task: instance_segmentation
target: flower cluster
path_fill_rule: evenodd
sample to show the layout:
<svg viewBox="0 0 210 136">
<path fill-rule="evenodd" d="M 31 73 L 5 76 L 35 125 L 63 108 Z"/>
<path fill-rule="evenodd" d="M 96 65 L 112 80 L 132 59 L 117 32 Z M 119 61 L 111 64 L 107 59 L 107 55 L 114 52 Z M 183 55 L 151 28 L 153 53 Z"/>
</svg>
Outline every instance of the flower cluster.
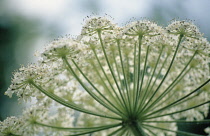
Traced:
<svg viewBox="0 0 210 136">
<path fill-rule="evenodd" d="M 37 100 L 35 105 L 23 112 L 22 116 L 18 118 L 11 117 L 1 123 L 0 134 L 7 136 L 12 135 L 72 135 L 120 135 L 139 136 L 156 135 L 160 136 L 165 135 L 175 136 L 176 134 L 187 135 L 195 135 L 178 129 L 177 124 L 180 123 L 209 123 L 210 120 L 206 119 L 209 110 L 210 96 L 210 69 L 209 65 L 210 43 L 204 38 L 195 25 L 188 21 L 175 21 L 164 28 L 149 20 L 142 20 L 133 22 L 121 28 L 105 17 L 94 17 L 88 19 L 83 27 L 81 34 L 76 38 L 64 38 L 58 39 L 49 44 L 41 54 L 40 59 L 37 64 L 32 64 L 26 67 L 21 67 L 14 75 L 11 85 L 5 94 L 11 97 L 14 92 L 19 98 L 26 101 L 32 98 Z M 209 128 L 206 128 L 206 132 L 209 132 Z"/>
<path fill-rule="evenodd" d="M 82 30 L 81 35 L 87 35 L 91 36 L 95 34 L 96 33 L 98 32 L 96 31 L 105 31 L 109 33 L 111 33 L 115 26 L 110 20 L 105 17 L 94 17 L 87 19 L 85 25 L 84 25 Z"/>
<path fill-rule="evenodd" d="M 4 136 L 5 134 L 5 136 L 14 135 L 21 135 L 23 133 L 23 129 L 21 129 L 21 128 L 23 124 L 22 120 L 16 117 L 10 117 L 6 118 L 3 122 L 0 122 L 0 134 Z"/>
<path fill-rule="evenodd" d="M 5 95 L 7 95 L 10 97 L 12 97 L 13 93 L 16 93 L 19 99 L 21 99 L 26 100 L 31 98 L 31 96 L 37 96 L 42 95 L 39 91 L 35 91 L 37 90 L 31 85 L 35 82 L 38 83 L 44 83 L 46 79 L 46 77 L 44 80 L 43 76 L 47 76 L 47 70 L 45 67 L 34 64 L 31 64 L 26 67 L 22 66 L 21 67 L 18 71 L 14 72 L 13 76 L 12 83 L 8 89 L 5 93 Z"/>
<path fill-rule="evenodd" d="M 49 44 L 44 53 L 42 53 L 43 62 L 48 61 L 53 62 L 60 58 L 64 57 L 71 58 L 69 59 L 74 58 L 78 58 L 80 52 L 81 44 L 77 42 L 74 40 L 68 38 L 64 38 L 61 40 L 53 41 L 53 42 Z"/>
<path fill-rule="evenodd" d="M 166 29 L 169 33 L 177 35 L 181 35 L 186 37 L 197 38 L 202 37 L 202 35 L 199 31 L 199 30 L 192 22 L 188 21 L 175 21 L 171 23 Z"/>
</svg>

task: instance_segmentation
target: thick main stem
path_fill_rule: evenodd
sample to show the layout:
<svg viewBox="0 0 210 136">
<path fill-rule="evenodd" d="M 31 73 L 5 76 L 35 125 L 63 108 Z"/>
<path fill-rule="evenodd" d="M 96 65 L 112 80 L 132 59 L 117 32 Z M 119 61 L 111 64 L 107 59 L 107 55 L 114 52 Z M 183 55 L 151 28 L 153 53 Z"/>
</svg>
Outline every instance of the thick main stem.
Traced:
<svg viewBox="0 0 210 136">
<path fill-rule="evenodd" d="M 146 136 L 145 132 L 144 131 L 137 121 L 133 121 L 130 127 L 132 132 L 133 132 L 134 136 Z"/>
</svg>

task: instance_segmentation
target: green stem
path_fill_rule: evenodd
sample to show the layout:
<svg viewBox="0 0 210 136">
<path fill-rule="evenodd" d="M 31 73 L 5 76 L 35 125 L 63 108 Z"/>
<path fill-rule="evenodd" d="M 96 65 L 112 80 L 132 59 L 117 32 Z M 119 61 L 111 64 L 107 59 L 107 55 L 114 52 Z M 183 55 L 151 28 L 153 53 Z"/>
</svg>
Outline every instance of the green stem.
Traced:
<svg viewBox="0 0 210 136">
<path fill-rule="evenodd" d="M 64 100 L 58 96 L 45 90 L 40 86 L 39 86 L 34 82 L 32 80 L 31 85 L 32 85 L 47 96 L 50 97 L 50 98 L 64 106 L 68 107 L 75 110 L 88 114 L 101 117 L 106 118 L 114 119 L 116 120 L 120 120 L 122 119 L 118 117 L 114 117 L 100 114 L 99 114 L 92 111 L 87 110 L 76 105 L 77 104 L 70 103 Z"/>
<path fill-rule="evenodd" d="M 139 40 L 138 44 L 139 42 L 138 55 L 138 62 L 137 66 L 138 64 L 137 71 L 137 79 L 136 83 L 137 81 L 136 89 L 134 89 L 136 92 L 136 94 L 134 106 L 134 110 L 136 113 L 138 100 L 139 92 L 140 91 L 139 88 L 140 78 L 141 70 L 140 72 L 141 68 L 140 69 L 141 61 L 141 48 L 142 40 L 143 36 L 141 35 L 138 36 L 138 42 Z"/>
<path fill-rule="evenodd" d="M 193 121 L 181 120 L 167 121 L 143 121 L 146 123 L 187 123 L 192 124 L 190 123 L 202 124 L 209 123 L 210 121 L 210 119 L 205 119 L 207 120 L 199 120 L 201 121 L 195 120 Z"/>
<path fill-rule="evenodd" d="M 149 88 L 152 80 L 154 76 L 155 72 L 160 60 L 160 58 L 162 54 L 164 48 L 162 47 L 159 55 L 154 68 L 152 74 L 150 78 L 148 78 L 149 82 L 148 80 L 147 86 L 145 90 L 145 94 L 143 96 L 140 106 L 141 108 L 143 106 L 145 102 L 147 97 L 148 97 L 150 91 L 148 91 Z M 138 109 L 140 110 L 143 108 Z M 137 114 L 139 112 L 138 110 Z"/>
<path fill-rule="evenodd" d="M 129 111 L 127 105 L 126 101 L 125 100 L 125 96 L 123 96 L 122 90 L 120 88 L 117 81 L 112 68 L 109 62 L 108 57 L 106 53 L 105 49 L 101 35 L 101 31 L 99 29 L 98 34 L 99 38 L 102 48 L 105 58 L 111 73 L 117 87 L 121 97 L 123 101 L 125 107 L 127 111 Z"/>
<path fill-rule="evenodd" d="M 160 105 L 159 103 L 163 103 L 169 101 L 167 100 L 171 100 L 171 99 L 170 95 L 166 97 L 165 101 L 164 99 L 160 99 L 163 98 L 163 94 L 161 97 L 161 95 L 151 104 L 143 111 L 145 115 L 146 114 L 149 112 L 152 112 L 157 108 L 159 107 L 157 105 L 156 107 L 154 106 L 159 104 Z M 177 81 L 176 79 L 176 83 L 175 81 L 172 86 L 170 87 L 171 91 L 170 89 L 167 94 L 173 90 L 173 89 L 185 76 L 191 69 L 190 67 Z M 173 91 L 171 95 L 174 97 L 175 93 Z M 165 93 L 164 97 L 166 95 Z"/>
<path fill-rule="evenodd" d="M 96 88 L 93 84 L 85 75 L 75 62 L 73 59 L 72 61 L 77 68 L 83 76 L 94 89 L 99 93 L 101 97 L 105 99 L 111 106 L 115 108 L 118 112 L 117 112 L 106 105 L 106 103 L 101 104 L 103 105 L 110 110 L 115 113 L 121 116 L 124 116 L 124 113 L 120 110 L 111 102 Z"/>
<path fill-rule="evenodd" d="M 133 122 L 130 127 L 131 131 L 133 132 L 134 136 L 148 136 L 146 134 L 138 122 Z"/>
<path fill-rule="evenodd" d="M 151 113 L 146 116 L 149 116 L 159 112 L 164 110 L 172 106 L 177 103 L 178 103 L 187 98 L 191 95 L 198 91 L 207 84 L 209 83 L 210 79 L 208 80 L 193 91 L 189 93 L 183 97 L 172 103 L 166 106 Z"/>
<path fill-rule="evenodd" d="M 131 82 L 133 82 L 132 79 L 133 81 L 132 77 L 133 79 L 133 75 L 131 75 L 130 67 L 131 67 L 130 63 L 129 62 L 129 56 L 127 55 L 130 55 L 126 53 L 125 55 L 126 63 L 126 69 L 125 69 L 127 74 L 128 80 L 127 78 L 128 84 L 128 90 L 129 90 L 128 94 L 130 98 L 131 99 L 132 99 L 131 96 L 132 96 L 131 93 Z M 131 101 L 131 100 L 130 99 L 130 101 Z"/>
<path fill-rule="evenodd" d="M 105 79 L 103 78 L 98 70 L 98 69 L 94 63 L 91 63 L 92 67 L 93 65 L 94 72 L 95 70 L 100 79 L 99 81 L 101 82 L 103 87 L 104 87 L 104 90 L 110 98 L 110 99 L 112 102 L 114 106 L 115 104 L 118 111 L 122 111 L 123 112 L 121 113 L 126 112 L 122 110 L 124 110 L 122 106 L 119 102 L 113 95 L 113 94 L 110 89 L 105 82 Z"/>
<path fill-rule="evenodd" d="M 129 95 L 129 91 L 131 91 L 127 88 L 129 88 L 128 85 L 129 85 L 128 82 L 125 72 L 125 68 L 123 62 L 122 54 L 121 51 L 120 42 L 118 39 L 117 42 L 118 50 L 119 52 L 121 65 L 124 78 L 125 82 L 125 85 L 127 93 L 126 92 L 127 96 L 128 105 L 130 106 L 128 106 L 129 110 L 128 113 L 131 113 L 131 100 Z"/>
<path fill-rule="evenodd" d="M 21 136 L 23 135 L 19 135 L 11 133 L 6 135 L 11 136 Z"/>
<path fill-rule="evenodd" d="M 87 87 L 81 80 L 74 71 L 70 64 L 69 63 L 66 57 L 64 57 L 62 58 L 65 63 L 68 67 L 74 76 L 83 88 L 87 91 L 89 95 L 95 99 L 95 100 L 106 108 L 113 112 L 114 113 L 120 116 L 122 116 L 121 111 L 118 112 L 114 110 L 109 106 L 102 100 L 90 90 Z M 92 83 L 85 75 L 74 61 L 73 59 L 72 61 L 76 67 L 83 76 L 88 82 L 96 91 L 97 92 L 101 95 L 99 96 L 103 96 L 101 97 L 103 98 L 116 109 L 119 109 L 115 107 L 117 106 L 114 105 L 102 94 L 101 93 Z"/>
<path fill-rule="evenodd" d="M 167 93 L 167 94 L 171 92 L 172 93 L 168 95 L 165 99 L 166 100 L 162 99 L 158 100 L 156 104 L 155 102 L 154 105 L 152 106 L 151 107 L 151 108 L 148 109 L 152 109 L 153 112 L 156 108 L 160 107 L 158 106 L 154 106 L 156 107 L 153 106 L 156 105 L 157 105 L 161 103 L 169 103 L 167 102 L 173 100 L 171 99 L 173 96 L 174 98 L 177 92 L 173 91 L 174 92 L 170 91 Z M 176 85 L 180 82 L 191 69 L 190 67 L 180 78 L 181 79 L 178 79 L 176 83 L 173 85 L 172 85 L 170 89 L 173 90 Z M 153 107 L 154 107 L 153 109 L 152 107 Z M 145 111 L 146 113 L 146 110 Z"/>
<path fill-rule="evenodd" d="M 151 105 L 147 108 L 149 109 L 153 107 L 158 104 L 158 100 L 159 101 L 172 90 L 173 85 L 178 83 L 180 82 L 176 82 L 180 80 L 178 80 L 187 68 L 192 61 L 195 56 L 197 52 L 197 50 L 190 59 L 183 69 L 179 74 L 174 80 L 163 92 L 152 104 L 149 104 Z"/>
<path fill-rule="evenodd" d="M 100 126 L 94 127 L 85 127 L 81 128 L 69 127 L 53 126 L 53 125 L 46 124 L 39 122 L 35 122 L 35 124 L 46 127 L 50 127 L 50 128 L 62 130 L 75 132 L 79 131 L 77 132 L 86 131 L 98 130 L 105 129 L 109 129 L 110 127 L 114 127 L 122 125 L 121 124 L 121 123 L 109 125 Z"/>
<path fill-rule="evenodd" d="M 179 130 L 175 131 L 164 128 L 157 127 L 149 125 L 144 124 L 145 128 L 146 127 L 157 129 L 159 130 L 171 132 L 184 135 L 185 136 L 205 136 L 203 135 L 193 134 L 188 132 L 180 131 Z"/>
<path fill-rule="evenodd" d="M 116 55 L 114 51 L 112 51 L 112 53 L 113 57 L 112 55 L 114 62 L 117 73 L 118 79 L 120 81 L 120 85 L 123 90 L 124 88 L 123 83 L 121 78 L 120 76 L 120 72 L 121 72 L 119 67 L 119 63 L 118 65 L 116 58 Z M 113 68 L 114 68 L 114 67 L 113 66 Z"/>
<path fill-rule="evenodd" d="M 147 115 L 142 118 L 146 118 L 146 120 L 149 119 L 157 118 L 165 116 L 167 116 L 179 113 L 187 111 L 198 107 L 202 106 L 206 104 L 209 104 L 210 102 L 210 101 L 205 101 L 207 102 L 204 102 L 198 105 L 188 108 L 178 111 L 169 113 L 156 116 L 150 117 L 149 116 L 153 114 L 151 114 Z"/>
<path fill-rule="evenodd" d="M 169 55 L 167 55 L 163 63 L 162 64 L 162 65 L 157 75 L 156 76 L 155 80 L 152 85 L 153 86 L 149 87 L 149 88 L 148 91 L 149 89 L 147 97 L 149 96 L 150 93 L 151 95 L 154 86 L 158 78 L 159 77 L 162 70 L 164 66 L 168 59 Z M 151 101 L 147 101 L 147 103 L 145 98 L 145 103 L 142 104 L 145 104 L 141 107 L 144 107 L 137 112 L 138 114 L 136 115 L 141 115 L 142 111 L 143 113 L 146 107 L 147 109 L 147 107 L 150 102 Z"/>
<path fill-rule="evenodd" d="M 91 48 L 93 51 L 97 61 L 105 77 L 109 84 L 109 85 L 112 89 L 112 90 L 117 98 L 117 99 L 114 100 L 119 101 L 120 104 L 124 109 L 125 107 L 122 101 L 115 90 L 112 84 L 105 71 L 104 70 L 104 69 L 100 61 L 100 59 L 99 59 L 97 54 L 94 48 Z"/>
<path fill-rule="evenodd" d="M 147 62 L 149 51 L 149 47 L 151 46 L 147 46 L 146 56 L 145 60 L 144 65 L 143 73 L 140 86 L 139 91 L 140 91 L 139 96 L 138 96 L 140 103 L 143 99 L 143 98 L 140 94 L 140 93 L 144 93 L 142 91 L 143 81 L 144 83 L 144 77 L 146 69 Z M 137 108 L 137 113 L 141 108 L 141 103 L 140 106 L 138 101 L 137 105 L 138 109 Z M 139 105 L 139 106 L 138 107 L 138 105 Z"/>
<path fill-rule="evenodd" d="M 136 90 L 135 91 L 137 84 L 137 80 L 136 82 L 137 78 L 137 72 L 136 68 L 137 70 L 136 65 L 137 67 L 136 62 L 136 56 L 137 44 L 135 44 L 134 51 L 134 63 L 133 61 L 134 65 L 133 76 L 134 80 L 133 78 L 133 87 L 132 91 L 133 95 L 132 94 L 133 100 L 133 105 L 132 103 L 133 107 L 132 105 L 132 111 L 136 110 L 135 109 L 135 105 L 134 107 L 135 104 Z"/>
<path fill-rule="evenodd" d="M 156 108 L 159 108 L 159 106 L 154 107 L 154 105 L 158 105 L 160 103 L 169 103 L 167 102 L 173 100 L 170 98 L 175 97 L 176 97 L 175 94 L 177 92 L 173 92 L 169 91 L 172 93 L 165 98 L 166 99 L 160 99 L 159 102 L 158 100 L 156 104 L 155 102 L 153 106 L 151 105 L 150 109 L 149 107 L 143 112 L 146 113 L 149 111 L 152 112 L 156 110 Z M 171 90 L 173 90 L 173 89 L 185 76 L 190 70 L 192 68 L 190 68 L 180 77 L 182 78 L 178 79 L 176 83 L 172 86 L 171 85 Z M 183 100 L 182 102 L 184 102 Z M 173 106 L 175 106 L 174 104 Z M 155 108 L 152 108 L 153 107 Z"/>
<path fill-rule="evenodd" d="M 153 131 L 146 127 L 142 126 L 142 127 L 154 136 L 156 136 L 156 135 Z M 150 135 L 149 134 L 149 136 L 150 136 Z"/>
<path fill-rule="evenodd" d="M 124 127 L 120 127 L 120 128 L 116 130 L 109 134 L 107 135 L 110 136 L 114 136 L 115 135 L 123 129 L 124 129 Z"/>
<path fill-rule="evenodd" d="M 79 133 L 70 135 L 68 136 L 76 136 L 88 134 L 101 131 L 104 130 L 110 129 L 113 128 L 120 126 L 121 126 L 121 122 L 120 124 L 109 125 L 96 129 L 92 130 Z"/>
<path fill-rule="evenodd" d="M 150 102 L 151 102 L 155 95 L 158 91 L 164 82 L 166 78 L 169 73 L 169 71 L 170 71 L 173 64 L 178 51 L 181 41 L 183 37 L 183 35 L 180 35 L 179 38 L 177 46 L 175 52 L 171 61 L 169 67 L 166 72 L 166 73 L 161 81 L 161 82 L 158 86 L 153 94 L 150 98 L 147 104 L 147 107 Z"/>
<path fill-rule="evenodd" d="M 123 128 L 122 131 L 119 132 L 118 135 L 119 136 L 125 135 L 128 136 L 127 132 L 128 133 L 127 129 L 128 130 L 129 129 L 125 127 L 121 127 Z M 115 136 L 115 135 L 114 134 L 114 136 Z"/>
</svg>

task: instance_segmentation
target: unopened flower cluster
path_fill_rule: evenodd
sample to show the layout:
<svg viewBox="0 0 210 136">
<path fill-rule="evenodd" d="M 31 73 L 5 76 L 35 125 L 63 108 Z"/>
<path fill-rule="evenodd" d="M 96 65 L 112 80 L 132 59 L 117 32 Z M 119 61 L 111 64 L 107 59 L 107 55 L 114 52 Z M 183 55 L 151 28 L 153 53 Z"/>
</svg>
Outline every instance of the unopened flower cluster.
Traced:
<svg viewBox="0 0 210 136">
<path fill-rule="evenodd" d="M 28 136 L 33 135 L 90 135 L 114 135 L 145 136 L 149 135 L 168 136 L 175 136 L 176 134 L 189 135 L 193 133 L 178 130 L 177 123 L 207 123 L 210 121 L 205 119 L 209 110 L 210 96 L 209 83 L 210 79 L 209 66 L 210 45 L 206 38 L 200 33 L 198 28 L 190 21 L 173 21 L 166 27 L 159 26 L 155 22 L 148 20 L 135 21 L 121 27 L 115 24 L 109 19 L 105 17 L 93 17 L 87 19 L 84 25 L 80 35 L 76 38 L 67 37 L 58 39 L 50 43 L 40 55 L 39 61 L 35 64 L 31 64 L 25 67 L 23 66 L 17 71 L 14 74 L 11 85 L 5 94 L 11 97 L 14 93 L 18 96 L 20 103 L 36 98 L 36 104 L 25 110 L 20 117 L 9 117 L 0 124 L 0 134 L 5 136 L 14 135 Z"/>
</svg>

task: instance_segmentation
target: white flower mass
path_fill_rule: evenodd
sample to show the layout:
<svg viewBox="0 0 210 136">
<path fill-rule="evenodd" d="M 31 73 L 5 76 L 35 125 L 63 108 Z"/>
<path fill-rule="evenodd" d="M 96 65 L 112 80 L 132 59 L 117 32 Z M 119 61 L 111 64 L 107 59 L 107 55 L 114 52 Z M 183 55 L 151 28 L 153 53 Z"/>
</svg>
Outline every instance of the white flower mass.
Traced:
<svg viewBox="0 0 210 136">
<path fill-rule="evenodd" d="M 0 124 L 0 135 L 7 136 L 12 135 L 16 136 L 43 135 L 59 136 L 64 135 L 83 135 L 108 136 L 106 135 L 149 136 L 155 135 L 162 136 L 174 136 L 178 134 L 189 136 L 195 134 L 188 132 L 178 130 L 177 123 L 203 123 L 210 122 L 210 120 L 206 119 L 209 110 L 210 96 L 210 58 L 210 44 L 199 30 L 191 21 L 174 21 L 165 28 L 152 21 L 146 19 L 132 22 L 122 27 L 118 26 L 106 17 L 88 17 L 79 36 L 75 38 L 67 37 L 58 39 L 50 43 L 40 55 L 40 60 L 35 64 L 31 64 L 25 67 L 23 66 L 17 71 L 14 74 L 11 85 L 5 93 L 10 97 L 15 93 L 18 97 L 20 101 L 30 101 L 32 97 L 37 99 L 36 104 L 25 110 L 21 116 L 17 117 L 9 117 Z M 206 132 L 209 132 L 207 127 Z"/>
</svg>

